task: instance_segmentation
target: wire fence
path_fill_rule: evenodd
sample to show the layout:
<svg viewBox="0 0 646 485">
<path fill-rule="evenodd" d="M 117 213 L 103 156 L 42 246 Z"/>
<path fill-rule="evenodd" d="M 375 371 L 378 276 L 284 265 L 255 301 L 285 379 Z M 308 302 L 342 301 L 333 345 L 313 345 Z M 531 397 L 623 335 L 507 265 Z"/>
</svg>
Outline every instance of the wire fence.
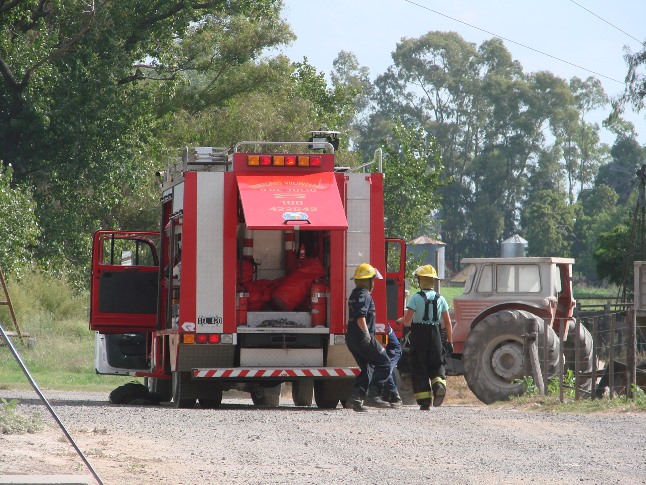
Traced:
<svg viewBox="0 0 646 485">
<path fill-rule="evenodd" d="M 538 342 L 540 365 L 544 390 L 551 394 L 558 392 L 561 401 L 573 398 L 577 400 L 585 398 L 597 399 L 622 395 L 631 399 L 638 388 L 646 391 L 646 343 L 644 332 L 645 328 L 638 324 L 632 305 L 624 304 L 616 305 L 605 304 L 581 306 L 577 308 L 574 321 L 556 321 L 554 325 L 559 341 L 558 349 L 559 358 L 554 362 L 554 345 L 550 346 L 547 340 L 547 332 L 544 333 L 545 342 Z"/>
</svg>

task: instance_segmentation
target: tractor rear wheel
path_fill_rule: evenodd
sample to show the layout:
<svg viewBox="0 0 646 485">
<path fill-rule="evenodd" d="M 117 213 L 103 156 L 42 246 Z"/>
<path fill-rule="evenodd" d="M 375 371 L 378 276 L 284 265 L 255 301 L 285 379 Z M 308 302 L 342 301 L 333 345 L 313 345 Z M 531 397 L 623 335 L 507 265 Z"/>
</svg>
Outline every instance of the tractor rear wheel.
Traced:
<svg viewBox="0 0 646 485">
<path fill-rule="evenodd" d="M 591 335 L 587 328 L 581 323 L 579 326 L 578 336 L 576 330 L 576 326 L 573 322 L 569 329 L 567 338 L 564 343 L 565 371 L 570 370 L 575 371 L 576 361 L 576 342 L 579 341 L 579 371 L 584 374 L 591 375 L 593 366 L 593 340 Z M 585 391 L 591 392 L 592 388 L 592 378 L 587 376 L 579 379 L 576 385 Z"/>
<path fill-rule="evenodd" d="M 527 321 L 536 317 L 529 312 L 518 310 L 503 310 L 485 318 L 472 329 L 465 343 L 463 357 L 465 379 L 470 389 L 478 399 L 487 404 L 508 399 L 513 396 L 521 395 L 524 390 L 521 380 L 527 374 L 524 361 L 524 335 Z M 549 378 L 558 371 L 559 343 L 553 330 L 539 317 L 539 328 L 537 340 L 539 349 L 539 358 L 543 368 L 543 374 L 547 373 Z M 547 349 L 543 348 L 547 333 Z M 547 362 L 547 370 L 544 366 L 543 362 Z"/>
</svg>

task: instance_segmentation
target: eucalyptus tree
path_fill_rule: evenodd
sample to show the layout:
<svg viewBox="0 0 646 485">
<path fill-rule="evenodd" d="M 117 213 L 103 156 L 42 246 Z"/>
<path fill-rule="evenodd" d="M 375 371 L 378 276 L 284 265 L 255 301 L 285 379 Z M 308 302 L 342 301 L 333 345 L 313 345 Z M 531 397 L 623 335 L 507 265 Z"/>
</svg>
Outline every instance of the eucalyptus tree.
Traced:
<svg viewBox="0 0 646 485">
<path fill-rule="evenodd" d="M 521 209 L 526 201 L 529 176 L 546 147 L 546 131 L 555 129 L 556 118 L 573 103 L 568 83 L 548 72 L 525 74 L 520 63 L 514 60 L 500 39 L 492 39 L 484 42 L 478 47 L 452 32 L 431 32 L 416 39 L 403 39 L 392 54 L 394 64 L 376 80 L 375 110 L 363 135 L 362 148 L 369 143 L 370 130 L 385 130 L 396 116 L 407 126 L 420 125 L 436 139 L 445 168 L 444 174 L 454 181 L 439 190 L 443 200 L 441 212 L 443 241 L 447 243 L 447 260 L 455 263 L 464 255 L 487 256 L 498 254 L 501 239 L 519 230 Z"/>
</svg>

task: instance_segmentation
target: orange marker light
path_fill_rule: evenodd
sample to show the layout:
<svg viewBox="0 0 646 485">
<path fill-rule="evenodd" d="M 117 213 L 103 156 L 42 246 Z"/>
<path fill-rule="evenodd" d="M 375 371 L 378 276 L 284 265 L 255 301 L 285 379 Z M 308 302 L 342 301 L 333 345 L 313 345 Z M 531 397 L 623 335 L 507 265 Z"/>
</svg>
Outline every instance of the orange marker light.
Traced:
<svg viewBox="0 0 646 485">
<path fill-rule="evenodd" d="M 281 155 L 275 155 L 273 158 L 273 165 L 276 166 L 284 166 L 285 164 L 285 157 Z"/>
<path fill-rule="evenodd" d="M 184 334 L 182 339 L 184 344 L 194 344 L 195 342 L 195 335 L 193 334 Z"/>
<path fill-rule="evenodd" d="M 259 158 L 261 158 L 257 155 L 249 155 L 247 158 L 247 162 L 249 166 L 258 166 L 259 164 Z"/>
<path fill-rule="evenodd" d="M 299 156 L 298 159 L 298 166 L 308 166 L 310 165 L 310 161 L 309 156 Z"/>
</svg>

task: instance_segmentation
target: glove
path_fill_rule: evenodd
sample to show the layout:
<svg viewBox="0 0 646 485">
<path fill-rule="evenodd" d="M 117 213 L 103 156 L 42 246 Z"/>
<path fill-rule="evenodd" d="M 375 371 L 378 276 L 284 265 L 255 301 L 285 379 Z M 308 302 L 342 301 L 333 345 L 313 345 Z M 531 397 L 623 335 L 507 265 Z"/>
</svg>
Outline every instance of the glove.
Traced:
<svg viewBox="0 0 646 485">
<path fill-rule="evenodd" d="M 449 357 L 452 355 L 454 350 L 453 345 L 451 342 L 447 342 L 445 348 L 445 355 Z"/>
<path fill-rule="evenodd" d="M 371 338 L 369 333 L 367 332 L 363 332 L 363 336 L 362 341 L 361 340 L 362 345 L 369 345 L 371 341 Z"/>
</svg>

